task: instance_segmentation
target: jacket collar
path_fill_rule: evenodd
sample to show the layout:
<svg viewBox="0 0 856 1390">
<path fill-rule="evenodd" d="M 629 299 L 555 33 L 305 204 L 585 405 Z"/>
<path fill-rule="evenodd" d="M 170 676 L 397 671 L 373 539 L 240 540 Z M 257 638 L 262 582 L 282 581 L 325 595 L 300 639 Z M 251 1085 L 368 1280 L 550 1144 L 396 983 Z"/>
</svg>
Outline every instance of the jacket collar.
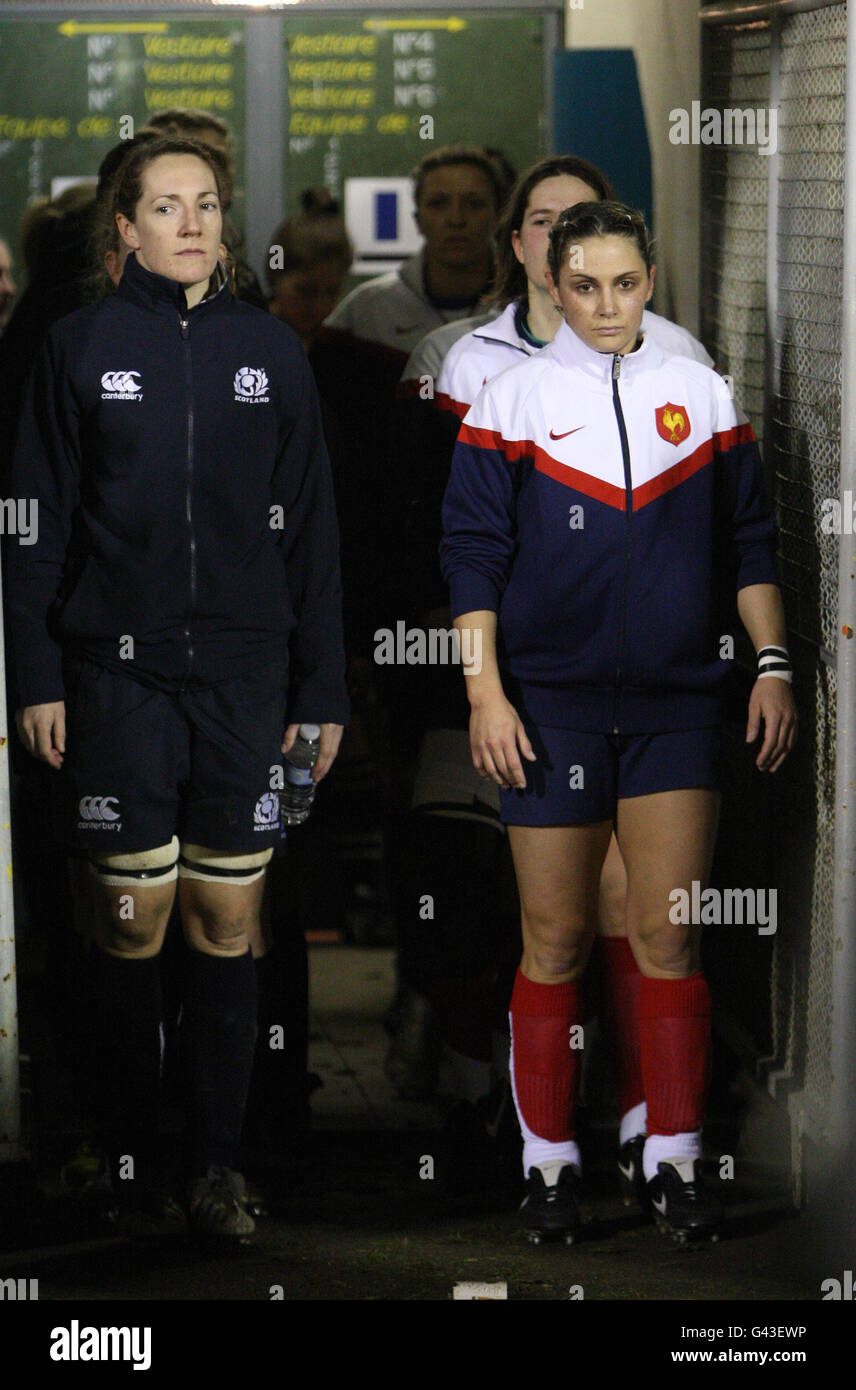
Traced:
<svg viewBox="0 0 856 1390">
<path fill-rule="evenodd" d="M 427 302 L 424 286 L 424 250 L 421 250 L 404 262 L 400 267 L 398 273 L 401 280 L 423 303 Z"/>
<path fill-rule="evenodd" d="M 402 264 L 398 271 L 399 280 L 421 301 L 422 305 L 430 309 L 442 322 L 443 314 L 447 311 L 437 306 L 429 297 L 426 280 L 425 252 L 423 247 L 417 253 Z M 472 302 L 469 316 L 474 316 L 476 305 L 481 297 L 479 294 Z"/>
<path fill-rule="evenodd" d="M 209 283 L 209 289 L 201 302 L 188 311 L 184 286 L 178 282 L 150 271 L 140 265 L 135 252 L 131 252 L 126 259 L 117 294 L 154 310 L 172 310 L 182 314 L 203 312 L 215 303 L 223 304 L 228 298 L 228 279 L 219 260 Z"/>
<path fill-rule="evenodd" d="M 563 320 L 552 343 L 541 351 L 551 356 L 564 367 L 580 370 L 599 388 L 611 391 L 615 354 L 608 352 L 600 352 L 590 348 L 579 338 Z M 664 359 L 662 351 L 643 330 L 641 347 L 621 357 L 620 380 L 623 382 L 660 365 Z"/>
<path fill-rule="evenodd" d="M 474 336 L 484 341 L 495 342 L 515 348 L 528 355 L 532 355 L 537 349 L 523 339 L 518 333 L 515 320 L 517 301 L 511 301 L 499 316 L 481 327 L 474 330 Z"/>
</svg>

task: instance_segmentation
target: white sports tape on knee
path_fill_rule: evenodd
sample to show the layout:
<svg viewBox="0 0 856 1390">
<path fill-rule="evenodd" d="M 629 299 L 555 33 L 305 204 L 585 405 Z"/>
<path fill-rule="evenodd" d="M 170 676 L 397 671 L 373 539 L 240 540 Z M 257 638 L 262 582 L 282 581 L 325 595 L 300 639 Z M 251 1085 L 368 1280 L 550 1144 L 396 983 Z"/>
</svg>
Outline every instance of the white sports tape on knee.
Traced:
<svg viewBox="0 0 856 1390">
<path fill-rule="evenodd" d="M 182 844 L 179 861 L 179 877 L 211 882 L 230 883 L 240 886 L 245 886 L 261 878 L 273 853 L 272 847 L 250 854 L 233 854 L 215 851 L 193 844 Z"/>
<path fill-rule="evenodd" d="M 104 886 L 128 887 L 159 886 L 176 880 L 178 873 L 178 863 L 179 843 L 175 835 L 169 844 L 145 851 L 131 853 L 119 852 L 113 854 L 91 853 L 89 857 L 90 872 Z"/>
</svg>

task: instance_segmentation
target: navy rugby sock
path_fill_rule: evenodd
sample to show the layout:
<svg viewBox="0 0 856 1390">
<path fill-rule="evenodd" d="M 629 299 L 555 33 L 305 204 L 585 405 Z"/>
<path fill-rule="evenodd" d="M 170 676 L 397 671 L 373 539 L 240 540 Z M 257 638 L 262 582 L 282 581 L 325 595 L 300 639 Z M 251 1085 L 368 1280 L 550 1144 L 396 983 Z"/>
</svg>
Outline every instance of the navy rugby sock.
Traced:
<svg viewBox="0 0 856 1390">
<path fill-rule="evenodd" d="M 188 1157 L 191 1177 L 204 1176 L 210 1166 L 231 1168 L 242 1128 L 255 1047 L 258 997 L 255 965 L 250 950 L 240 957 L 221 957 L 190 950 L 182 1020 L 182 1046 L 188 1083 Z"/>
<path fill-rule="evenodd" d="M 158 1142 L 158 1121 L 162 1042 L 162 1000 L 159 956 L 141 959 L 111 955 L 93 945 L 90 970 L 91 1002 L 90 1029 L 94 1049 L 90 1062 L 95 1124 L 98 1138 L 107 1153 L 118 1194 L 130 1196 L 137 1187 L 151 1181 Z"/>
</svg>

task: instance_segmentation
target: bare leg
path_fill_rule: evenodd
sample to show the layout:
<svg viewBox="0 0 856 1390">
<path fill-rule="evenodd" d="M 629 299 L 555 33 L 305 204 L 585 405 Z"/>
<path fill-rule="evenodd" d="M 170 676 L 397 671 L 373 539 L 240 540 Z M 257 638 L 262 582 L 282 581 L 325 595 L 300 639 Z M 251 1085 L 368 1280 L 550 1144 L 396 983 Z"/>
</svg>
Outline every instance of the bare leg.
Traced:
<svg viewBox="0 0 856 1390">
<path fill-rule="evenodd" d="M 507 827 L 520 896 L 523 939 L 522 973 L 537 983 L 564 983 L 578 980 L 584 972 L 596 927 L 600 875 L 611 833 L 611 822 L 575 827 Z"/>
<path fill-rule="evenodd" d="M 670 920 L 670 892 L 680 888 L 690 891 L 694 880 L 706 887 L 713 857 L 719 814 L 719 794 L 709 789 L 696 788 L 625 799 L 618 804 L 618 838 L 628 875 L 627 912 L 628 935 L 644 976 L 659 978 L 681 978 L 699 970 L 700 927 L 692 925 L 674 925 Z"/>
</svg>

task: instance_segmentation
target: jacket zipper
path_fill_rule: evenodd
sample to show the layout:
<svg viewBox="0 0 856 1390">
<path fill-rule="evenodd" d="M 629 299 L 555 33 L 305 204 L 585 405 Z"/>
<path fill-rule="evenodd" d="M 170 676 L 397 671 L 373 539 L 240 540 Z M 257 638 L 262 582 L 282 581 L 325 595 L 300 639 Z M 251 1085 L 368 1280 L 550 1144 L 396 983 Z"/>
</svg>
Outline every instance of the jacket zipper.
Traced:
<svg viewBox="0 0 856 1390">
<path fill-rule="evenodd" d="M 187 654 L 187 670 L 185 676 L 185 683 L 192 672 L 194 653 L 190 628 L 190 623 L 196 602 L 196 545 L 193 527 L 192 512 L 193 457 L 194 439 L 194 425 L 192 359 L 188 317 L 180 316 L 181 337 L 185 344 L 185 371 L 188 395 L 186 472 L 187 476 L 186 497 L 186 518 L 188 530 L 189 552 L 190 606 L 184 631 Z"/>
<path fill-rule="evenodd" d="M 621 441 L 625 486 L 625 545 L 618 647 L 616 667 L 613 718 L 613 735 L 620 733 L 618 712 L 620 687 L 622 676 L 622 664 L 626 619 L 627 596 L 630 560 L 631 522 L 633 506 L 631 465 L 628 438 L 618 388 L 622 356 L 615 354 L 613 363 L 612 378 L 613 403 Z"/>
</svg>

